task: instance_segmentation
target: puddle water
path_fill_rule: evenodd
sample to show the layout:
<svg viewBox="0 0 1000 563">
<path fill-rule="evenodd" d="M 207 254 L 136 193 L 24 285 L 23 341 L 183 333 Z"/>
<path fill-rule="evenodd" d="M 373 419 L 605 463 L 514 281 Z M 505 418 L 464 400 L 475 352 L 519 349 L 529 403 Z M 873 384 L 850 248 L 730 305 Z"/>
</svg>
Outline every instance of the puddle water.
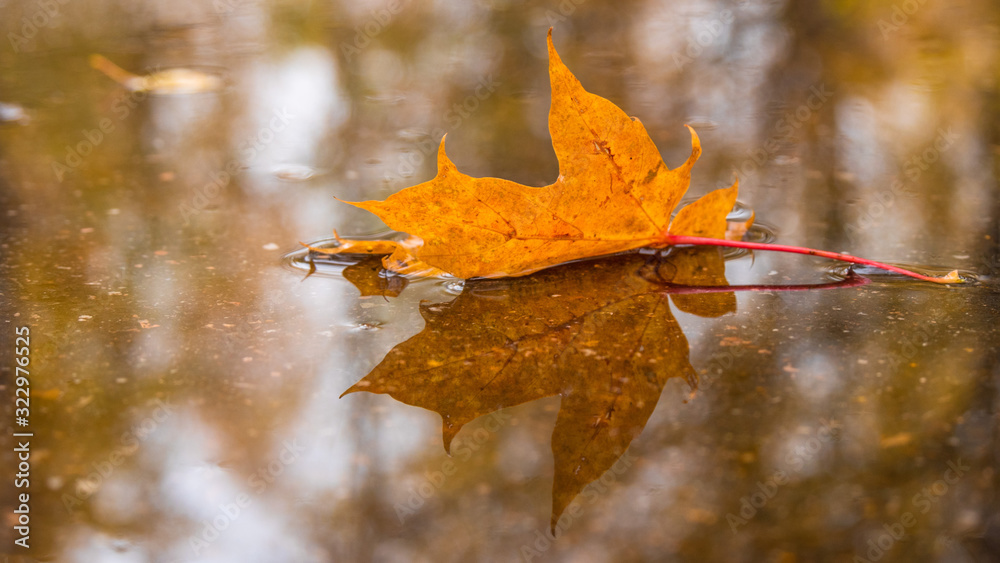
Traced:
<svg viewBox="0 0 1000 563">
<path fill-rule="evenodd" d="M 999 460 L 1000 268 L 995 83 L 1000 69 L 997 3 L 973 0 L 947 10 L 926 2 L 901 23 L 891 7 L 736 3 L 591 2 L 532 7 L 497 2 L 310 5 L 272 2 L 101 4 L 85 0 L 51 6 L 20 0 L 0 3 L 6 48 L 0 50 L 0 301 L 3 307 L 4 478 L 2 551 L 10 561 L 980 561 L 1000 560 Z M 439 135 L 448 132 L 448 154 L 462 172 L 544 187 L 559 175 L 549 134 L 545 36 L 550 24 L 560 53 L 584 86 L 639 118 L 671 168 L 690 155 L 689 122 L 700 134 L 704 152 L 692 171 L 691 199 L 740 178 L 740 203 L 729 218 L 734 229 L 756 214 L 743 239 L 846 252 L 940 275 L 957 268 L 970 283 L 944 287 L 808 256 L 753 251 L 677 248 L 574 262 L 515 279 L 471 280 L 385 276 L 376 257 L 311 254 L 296 241 L 332 247 L 331 229 L 357 240 L 399 237 L 368 213 L 339 202 L 378 199 L 433 176 Z M 16 485 L 21 439 L 31 446 L 24 486 Z M 92 68 L 89 54 L 100 53 L 116 67 Z"/>
</svg>

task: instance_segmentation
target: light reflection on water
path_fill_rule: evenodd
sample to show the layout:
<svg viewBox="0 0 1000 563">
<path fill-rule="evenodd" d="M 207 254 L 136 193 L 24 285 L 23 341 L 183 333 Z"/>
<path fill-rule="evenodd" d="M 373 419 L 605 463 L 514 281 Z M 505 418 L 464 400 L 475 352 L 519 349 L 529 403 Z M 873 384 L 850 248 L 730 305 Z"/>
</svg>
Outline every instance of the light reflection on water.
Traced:
<svg viewBox="0 0 1000 563">
<path fill-rule="evenodd" d="M 509 560 L 538 550 L 538 560 L 831 560 L 867 556 L 868 542 L 909 510 L 917 521 L 884 560 L 991 561 L 999 553 L 996 497 L 997 232 L 997 7 L 987 1 L 924 5 L 897 30 L 884 32 L 893 3 L 719 2 L 407 3 L 385 17 L 389 2 L 317 3 L 224 1 L 218 4 L 62 2 L 32 37 L 0 48 L 0 198 L 3 202 L 1 291 L 9 324 L 32 330 L 32 538 L 36 556 L 68 561 Z M 385 229 L 373 216 L 335 201 L 380 198 L 432 176 L 439 133 L 449 132 L 449 154 L 464 172 L 545 186 L 558 175 L 545 120 L 549 106 L 543 35 L 551 24 L 561 53 L 587 89 L 610 99 L 641 119 L 671 167 L 688 154 L 686 122 L 698 128 L 706 151 L 694 170 L 692 196 L 740 176 L 741 200 L 757 213 L 755 239 L 810 246 L 897 262 L 960 268 L 981 282 L 966 288 L 938 288 L 874 275 L 870 286 L 824 292 L 738 293 L 736 313 L 709 319 L 675 310 L 701 382 L 697 391 L 669 381 L 643 432 L 629 447 L 634 463 L 591 500 L 560 539 L 546 542 L 553 478 L 550 440 L 561 402 L 554 396 L 508 409 L 510 420 L 494 433 L 475 420 L 455 438 L 468 455 L 443 454 L 440 416 L 378 395 L 339 396 L 397 346 L 425 328 L 419 304 L 448 304 L 469 288 L 453 280 L 414 280 L 395 297 L 364 296 L 337 275 L 305 277 L 281 256 L 336 229 L 343 235 L 373 234 Z M 87 64 L 97 52 L 133 73 L 182 67 L 219 73 L 226 87 L 202 94 L 136 97 Z M 729 260 L 726 279 L 735 284 L 814 283 L 844 273 L 838 265 L 764 252 Z M 790 479 L 734 533 L 728 518 L 779 469 Z M 913 498 L 960 460 L 971 468 L 923 513 Z M 20 35 L 42 5 L 11 1 L 0 6 L 0 29 Z M 811 439 L 835 420 L 840 436 L 810 452 Z M 487 99 L 467 102 L 484 80 L 497 83 Z M 438 480 L 450 460 L 456 471 Z"/>
</svg>

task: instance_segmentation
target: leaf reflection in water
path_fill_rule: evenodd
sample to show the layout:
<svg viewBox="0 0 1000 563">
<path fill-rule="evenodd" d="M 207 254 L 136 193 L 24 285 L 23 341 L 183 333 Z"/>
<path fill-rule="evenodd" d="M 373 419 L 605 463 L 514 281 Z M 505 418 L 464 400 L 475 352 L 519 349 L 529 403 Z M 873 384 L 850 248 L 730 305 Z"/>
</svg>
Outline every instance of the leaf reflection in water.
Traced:
<svg viewBox="0 0 1000 563">
<path fill-rule="evenodd" d="M 668 379 L 682 377 L 692 389 L 697 388 L 697 375 L 689 360 L 689 346 L 668 302 L 683 312 L 712 318 L 737 311 L 734 290 L 781 290 L 773 286 L 726 286 L 723 255 L 715 248 L 676 248 L 665 256 L 626 255 L 564 265 L 521 278 L 467 281 L 461 294 L 453 302 L 420 305 L 426 326 L 420 333 L 394 347 L 370 373 L 343 394 L 359 391 L 386 394 L 401 402 L 439 413 L 443 420 L 443 440 L 446 451 L 465 423 L 498 410 L 558 394 L 562 399 L 551 443 L 555 463 L 551 523 L 553 530 L 564 510 L 583 489 L 609 469 L 643 430 Z M 843 287 L 864 283 L 864 279 L 851 275 L 842 282 L 815 287 Z"/>
</svg>

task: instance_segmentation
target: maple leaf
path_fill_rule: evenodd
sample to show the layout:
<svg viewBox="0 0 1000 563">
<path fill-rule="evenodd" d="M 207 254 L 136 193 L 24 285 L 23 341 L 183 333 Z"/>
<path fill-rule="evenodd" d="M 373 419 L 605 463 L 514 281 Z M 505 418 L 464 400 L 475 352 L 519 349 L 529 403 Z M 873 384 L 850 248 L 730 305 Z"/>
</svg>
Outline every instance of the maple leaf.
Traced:
<svg viewBox="0 0 1000 563">
<path fill-rule="evenodd" d="M 668 305 L 668 299 L 691 296 L 669 295 L 661 279 L 681 273 L 674 281 L 702 283 L 722 279 L 723 262 L 717 249 L 698 248 L 663 259 L 630 254 L 598 262 L 575 263 L 517 280 L 479 280 L 467 282 L 461 294 L 451 303 L 423 303 L 419 309 L 427 324 L 420 333 L 393 348 L 371 372 L 343 394 L 363 391 L 388 394 L 398 401 L 439 413 L 442 418 L 442 434 L 446 452 L 464 424 L 500 409 L 560 394 L 562 401 L 552 439 L 554 463 L 552 526 L 578 493 L 614 465 L 642 430 L 657 404 L 666 380 L 681 376 L 693 389 L 698 379 L 688 359 L 688 344 Z M 713 317 L 719 308 L 709 300 L 700 302 Z M 697 304 L 688 303 L 687 311 L 698 314 Z M 733 297 L 731 292 L 701 297 Z"/>
<path fill-rule="evenodd" d="M 549 70 L 552 93 L 549 128 L 559 165 L 559 176 L 553 184 L 539 189 L 496 178 L 474 178 L 460 172 L 446 155 L 443 138 L 438 153 L 438 170 L 435 179 L 400 191 L 383 201 L 347 202 L 376 214 L 391 228 L 414 236 L 407 245 L 384 240 L 393 251 L 383 262 L 386 269 L 407 274 L 428 265 L 461 278 L 521 276 L 567 261 L 616 253 L 646 246 L 667 246 L 667 236 L 723 237 L 726 231 L 726 215 L 732 210 L 737 194 L 737 185 L 709 193 L 681 210 L 671 221 L 671 215 L 689 186 L 691 168 L 702 151 L 697 134 L 691 128 L 692 152 L 686 162 L 676 169 L 668 169 L 641 122 L 600 96 L 589 93 L 563 63 L 552 44 L 551 28 L 548 35 Z M 329 254 L 349 249 L 316 249 Z"/>
<path fill-rule="evenodd" d="M 877 267 L 921 280 L 939 283 L 961 283 L 965 281 L 956 269 L 943 276 L 924 275 L 900 267 L 845 254 L 800 247 L 727 239 L 727 214 L 732 210 L 738 192 L 738 180 L 729 188 L 712 191 L 670 217 L 689 186 L 691 169 L 701 153 L 700 139 L 691 127 L 692 153 L 685 163 L 673 170 L 667 167 L 639 119 L 628 116 L 610 101 L 586 91 L 561 60 L 554 47 L 551 27 L 548 33 L 549 71 L 552 95 L 548 124 L 560 171 L 555 183 L 539 189 L 496 178 L 473 178 L 458 171 L 445 152 L 445 138 L 440 143 L 435 179 L 402 190 L 383 201 L 345 202 L 376 214 L 392 229 L 412 235 L 404 241 L 354 241 L 337 238 L 338 247 L 320 248 L 303 244 L 313 251 L 328 254 L 351 253 L 384 254 L 383 267 L 391 272 L 429 276 L 447 273 L 461 278 L 522 276 L 560 263 L 647 247 L 661 248 L 674 245 L 709 245 L 807 254 Z M 732 231 L 736 239 L 752 219 Z"/>
</svg>

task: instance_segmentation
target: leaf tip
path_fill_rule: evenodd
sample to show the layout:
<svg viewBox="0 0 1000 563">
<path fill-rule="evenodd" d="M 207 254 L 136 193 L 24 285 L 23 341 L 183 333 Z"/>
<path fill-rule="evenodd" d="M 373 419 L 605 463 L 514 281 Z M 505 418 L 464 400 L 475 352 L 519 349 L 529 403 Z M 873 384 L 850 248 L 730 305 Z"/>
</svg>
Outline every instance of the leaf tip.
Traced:
<svg viewBox="0 0 1000 563">
<path fill-rule="evenodd" d="M 550 27 L 547 33 L 547 39 L 548 53 L 550 65 L 550 72 L 552 66 L 557 64 L 561 64 L 561 59 L 558 54 L 554 46 L 552 32 L 554 28 Z"/>
<path fill-rule="evenodd" d="M 738 195 L 739 189 L 739 180 L 738 176 L 734 178 L 734 183 L 730 187 L 725 189 L 728 196 L 730 192 L 732 192 L 733 204 L 735 207 L 735 199 Z"/>
<path fill-rule="evenodd" d="M 702 149 L 699 137 L 694 128 L 689 125 L 685 124 L 691 134 L 692 142 L 692 152 L 691 154 L 683 166 L 690 169 L 699 158 L 702 152 Z"/>
<path fill-rule="evenodd" d="M 450 458 L 451 454 L 451 447 L 453 440 L 461 428 L 460 424 L 457 429 L 445 420 L 443 420 L 442 436 L 444 448 L 446 453 Z"/>
<path fill-rule="evenodd" d="M 446 153 L 445 146 L 447 134 L 444 134 L 439 144 L 439 148 L 437 160 L 438 176 L 450 168 L 454 167 L 454 164 L 450 160 Z"/>
<path fill-rule="evenodd" d="M 334 200 L 335 199 L 339 202 L 363 209 L 370 210 L 366 205 L 377 203 L 381 203 L 376 201 L 351 201 L 347 200 L 334 196 Z M 339 240 L 339 236 L 336 235 L 336 232 L 334 232 L 335 237 Z"/>
</svg>

